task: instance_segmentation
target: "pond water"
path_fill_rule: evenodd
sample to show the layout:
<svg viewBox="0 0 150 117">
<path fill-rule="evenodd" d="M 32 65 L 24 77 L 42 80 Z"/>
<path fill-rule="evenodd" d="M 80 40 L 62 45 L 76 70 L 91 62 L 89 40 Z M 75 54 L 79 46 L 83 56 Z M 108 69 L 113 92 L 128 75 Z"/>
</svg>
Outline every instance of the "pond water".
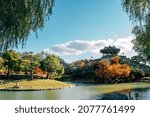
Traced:
<svg viewBox="0 0 150 117">
<path fill-rule="evenodd" d="M 136 90 L 124 91 L 116 92 L 108 94 L 101 94 L 101 92 L 97 90 L 94 90 L 96 86 L 90 85 L 79 85 L 77 86 L 72 88 L 68 88 L 60 90 L 41 91 L 0 91 L 0 100 L 123 100 L 131 99 L 144 100 L 150 100 L 150 89 L 140 89 Z"/>
</svg>

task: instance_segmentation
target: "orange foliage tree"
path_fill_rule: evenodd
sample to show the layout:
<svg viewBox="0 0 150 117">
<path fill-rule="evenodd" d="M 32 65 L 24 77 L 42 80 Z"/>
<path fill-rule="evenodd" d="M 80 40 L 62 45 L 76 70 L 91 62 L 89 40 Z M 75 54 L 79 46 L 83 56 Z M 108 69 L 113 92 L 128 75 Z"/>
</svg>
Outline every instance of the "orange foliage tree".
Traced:
<svg viewBox="0 0 150 117">
<path fill-rule="evenodd" d="M 115 81 L 113 80 L 118 81 L 123 81 L 123 80 L 128 78 L 131 72 L 131 67 L 129 65 L 125 64 L 120 64 L 119 62 L 120 58 L 119 57 L 115 57 L 113 58 L 111 59 L 113 60 L 102 60 L 94 64 L 94 68 L 96 75 L 97 76 L 103 80 L 107 82 L 109 81 L 111 82 L 112 80 Z"/>
<path fill-rule="evenodd" d="M 43 70 L 38 67 L 36 67 L 33 71 L 35 74 L 42 75 L 44 74 Z"/>
</svg>

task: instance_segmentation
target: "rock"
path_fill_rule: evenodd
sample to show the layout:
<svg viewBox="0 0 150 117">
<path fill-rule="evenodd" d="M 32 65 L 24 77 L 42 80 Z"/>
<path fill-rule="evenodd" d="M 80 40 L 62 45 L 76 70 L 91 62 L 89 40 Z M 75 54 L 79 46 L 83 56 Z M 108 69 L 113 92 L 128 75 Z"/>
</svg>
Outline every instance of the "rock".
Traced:
<svg viewBox="0 0 150 117">
<path fill-rule="evenodd" d="M 0 84 L 4 84 L 4 80 L 0 80 Z"/>
<path fill-rule="evenodd" d="M 146 80 L 144 79 L 149 80 L 150 80 L 150 77 L 143 77 L 142 80 Z"/>
<path fill-rule="evenodd" d="M 12 88 L 15 88 L 20 89 L 24 87 L 20 85 L 19 82 L 16 82 L 16 85 Z"/>
<path fill-rule="evenodd" d="M 150 77 L 143 77 L 141 80 L 142 82 L 146 82 L 150 83 Z"/>
<path fill-rule="evenodd" d="M 114 93 L 112 94 L 108 94 L 102 95 L 104 96 L 100 99 L 105 100 L 128 100 L 128 97 L 125 95 L 118 93 Z"/>
</svg>

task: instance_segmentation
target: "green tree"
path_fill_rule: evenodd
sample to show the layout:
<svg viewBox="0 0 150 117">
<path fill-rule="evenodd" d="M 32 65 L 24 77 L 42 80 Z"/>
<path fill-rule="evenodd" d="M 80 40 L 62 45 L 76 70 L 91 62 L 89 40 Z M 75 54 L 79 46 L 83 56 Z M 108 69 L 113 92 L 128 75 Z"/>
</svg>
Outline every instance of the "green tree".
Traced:
<svg viewBox="0 0 150 117">
<path fill-rule="evenodd" d="M 32 52 L 28 52 L 30 53 L 26 52 L 22 54 L 22 61 L 20 65 L 20 66 L 23 72 L 24 71 L 26 74 L 26 76 L 29 71 L 31 78 L 32 80 L 33 77 L 33 71 L 35 68 L 40 66 L 41 56 L 39 54 L 35 54 Z"/>
<path fill-rule="evenodd" d="M 54 55 L 48 55 L 47 57 L 46 55 L 46 59 L 45 57 L 41 62 L 41 69 L 46 72 L 47 72 L 47 78 L 54 78 L 60 76 L 64 73 L 64 67 L 61 63 L 58 57 Z"/>
<path fill-rule="evenodd" d="M 135 46 L 134 47 L 137 52 L 139 52 L 140 56 L 146 57 L 147 61 L 150 61 L 150 38 L 149 40 L 150 34 L 150 1 L 148 0 L 122 0 L 122 3 L 123 7 L 129 16 L 131 21 L 132 20 L 134 24 L 134 26 L 132 32 L 135 36 L 135 40 L 133 42 Z"/>
<path fill-rule="evenodd" d="M 11 50 L 4 52 L 2 56 L 4 60 L 4 64 L 5 68 L 9 71 L 7 71 L 7 76 L 9 76 L 11 72 L 11 71 L 15 71 L 19 64 L 19 60 L 20 58 L 19 54 L 12 50 Z"/>
<path fill-rule="evenodd" d="M 142 62 L 142 63 L 146 64 L 147 63 L 146 58 L 143 58 L 143 56 L 137 55 L 138 56 L 134 56 L 130 59 L 133 61 L 137 63 L 138 64 Z"/>
<path fill-rule="evenodd" d="M 14 47 L 18 47 L 19 44 L 22 43 L 22 47 L 24 45 L 28 37 L 30 32 L 32 31 L 37 33 L 38 28 L 39 29 L 42 29 L 44 26 L 44 22 L 46 17 L 49 18 L 49 17 L 52 13 L 52 8 L 54 5 L 55 0 L 0 0 L 0 49 L 3 50 L 10 49 L 8 48 Z"/>
<path fill-rule="evenodd" d="M 4 62 L 4 61 L 2 57 L 0 57 L 0 69 L 1 71 L 4 67 L 4 64 L 3 66 Z"/>
<path fill-rule="evenodd" d="M 60 62 L 64 67 L 64 70 L 65 74 L 71 74 L 71 73 L 73 70 L 71 66 L 62 59 L 63 58 L 58 57 L 58 58 Z"/>
</svg>

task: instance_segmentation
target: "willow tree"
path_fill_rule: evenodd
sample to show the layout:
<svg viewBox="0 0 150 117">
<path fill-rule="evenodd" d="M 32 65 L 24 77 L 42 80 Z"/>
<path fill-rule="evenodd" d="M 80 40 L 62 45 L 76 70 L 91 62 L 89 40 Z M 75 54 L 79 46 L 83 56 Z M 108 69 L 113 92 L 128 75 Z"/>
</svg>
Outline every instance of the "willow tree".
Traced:
<svg viewBox="0 0 150 117">
<path fill-rule="evenodd" d="M 127 13 L 132 21 L 134 25 L 132 32 L 135 36 L 135 40 L 133 40 L 134 45 L 135 45 L 134 47 L 137 52 L 144 57 L 149 61 L 150 61 L 150 1 L 148 0 L 122 0 L 122 4 L 124 9 Z"/>
<path fill-rule="evenodd" d="M 46 17 L 47 19 L 52 13 L 52 8 L 54 5 L 55 0 L 0 0 L 0 49 L 1 51 L 9 49 L 14 47 L 18 47 L 19 44 L 22 44 L 23 47 L 25 43 L 28 38 L 30 32 L 32 31 L 36 33 L 38 29 L 42 29 L 44 26 L 44 22 Z"/>
</svg>

